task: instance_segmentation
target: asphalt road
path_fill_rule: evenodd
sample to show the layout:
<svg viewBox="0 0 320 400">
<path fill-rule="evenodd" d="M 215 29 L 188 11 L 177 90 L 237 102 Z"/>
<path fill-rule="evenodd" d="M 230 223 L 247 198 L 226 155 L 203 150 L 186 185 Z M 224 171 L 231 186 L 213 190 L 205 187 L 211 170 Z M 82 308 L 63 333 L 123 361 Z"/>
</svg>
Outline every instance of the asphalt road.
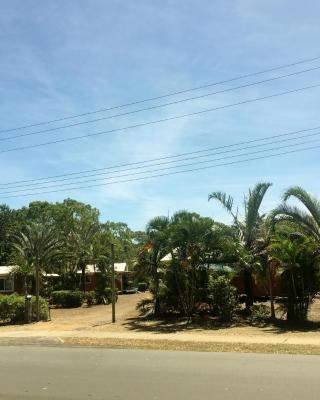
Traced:
<svg viewBox="0 0 320 400">
<path fill-rule="evenodd" d="M 115 350 L 98 348 L 9 346 L 1 346 L 0 351 L 0 399 L 31 399 L 35 400 L 40 399 L 95 399 L 170 400 L 206 399 L 233 400 L 266 400 L 320 399 L 320 356 L 297 356 L 252 354 L 176 352 L 141 350 Z"/>
</svg>

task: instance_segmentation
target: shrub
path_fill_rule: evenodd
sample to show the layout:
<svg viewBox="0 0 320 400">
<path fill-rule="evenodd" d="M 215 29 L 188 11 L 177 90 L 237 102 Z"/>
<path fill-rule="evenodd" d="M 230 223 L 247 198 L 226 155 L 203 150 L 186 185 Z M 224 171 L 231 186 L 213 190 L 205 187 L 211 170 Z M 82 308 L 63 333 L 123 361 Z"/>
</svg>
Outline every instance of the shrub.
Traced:
<svg viewBox="0 0 320 400">
<path fill-rule="evenodd" d="M 143 292 L 145 292 L 147 289 L 147 283 L 145 282 L 142 282 L 138 283 L 138 291 Z"/>
<path fill-rule="evenodd" d="M 84 296 L 82 292 L 78 290 L 76 291 L 66 290 L 62 290 L 60 291 L 56 291 L 52 292 L 52 300 L 53 304 L 60 306 L 64 308 L 72 308 L 79 307 L 83 304 Z"/>
<path fill-rule="evenodd" d="M 142 315 L 147 316 L 153 314 L 154 304 L 154 303 L 153 299 L 142 299 L 137 303 L 136 308 Z"/>
<path fill-rule="evenodd" d="M 24 322 L 25 318 L 25 297 L 13 294 L 11 295 L 6 295 L 0 296 L 0 320 L 4 322 L 15 323 L 19 323 Z M 47 302 L 40 296 L 40 320 L 47 321 L 49 317 L 49 308 Z M 31 300 L 31 320 L 34 321 L 36 320 L 36 298 L 33 296 Z"/>
<path fill-rule="evenodd" d="M 179 304 L 179 299 L 176 292 L 172 290 L 173 289 L 162 282 L 159 285 L 157 299 L 159 303 L 160 313 L 162 315 L 168 315 L 175 314 L 182 311 Z"/>
<path fill-rule="evenodd" d="M 270 312 L 269 308 L 265 305 L 261 304 L 254 304 L 251 308 L 251 313 L 250 320 L 253 325 L 264 325 L 270 318 Z"/>
<path fill-rule="evenodd" d="M 213 311 L 215 315 L 219 316 L 220 319 L 225 322 L 230 321 L 233 319 L 235 313 L 238 308 L 238 301 L 237 292 L 236 288 L 232 285 L 230 279 L 224 276 L 220 276 L 218 277 L 210 277 L 208 284 L 208 299 Z"/>
<path fill-rule="evenodd" d="M 88 307 L 92 306 L 95 302 L 96 298 L 95 292 L 94 291 L 90 291 L 85 293 L 85 299 Z"/>
<path fill-rule="evenodd" d="M 95 293 L 96 299 L 97 304 L 110 304 L 112 301 L 112 290 L 110 287 L 106 287 L 104 290 L 100 289 Z M 118 294 L 116 293 L 115 293 L 115 298 L 116 302 L 118 298 Z"/>
</svg>

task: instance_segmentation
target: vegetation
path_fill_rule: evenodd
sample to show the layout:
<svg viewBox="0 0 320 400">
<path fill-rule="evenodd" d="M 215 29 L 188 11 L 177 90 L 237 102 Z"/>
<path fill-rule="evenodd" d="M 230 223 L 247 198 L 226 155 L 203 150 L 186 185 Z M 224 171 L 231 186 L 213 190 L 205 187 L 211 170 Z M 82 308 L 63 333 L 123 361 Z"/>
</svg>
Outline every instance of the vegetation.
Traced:
<svg viewBox="0 0 320 400">
<path fill-rule="evenodd" d="M 235 287 L 231 283 L 230 279 L 224 276 L 219 276 L 217 277 L 210 277 L 208 285 L 208 298 L 214 314 L 218 316 L 224 322 L 228 322 L 232 320 L 239 306 L 237 291 Z"/>
<path fill-rule="evenodd" d="M 232 225 L 227 225 L 185 210 L 175 213 L 171 218 L 163 216 L 154 217 L 147 225 L 145 232 L 134 232 L 124 223 L 108 222 L 100 223 L 98 210 L 90 206 L 68 198 L 61 203 L 36 202 L 15 211 L 4 205 L 0 206 L 0 260 L 2 265 L 17 265 L 13 273 L 22 280 L 23 292 L 35 295 L 35 319 L 41 319 L 41 294 L 62 307 L 80 307 L 85 300 L 88 306 L 109 303 L 112 297 L 110 264 L 111 260 L 110 244 L 115 243 L 115 262 L 126 262 L 132 274 L 125 280 L 138 286 L 139 291 L 151 290 L 152 300 L 140 303 L 140 309 L 156 317 L 167 316 L 184 317 L 189 321 L 194 317 L 201 314 L 218 321 L 229 322 L 238 314 L 255 324 L 276 319 L 279 306 L 285 310 L 288 321 L 298 323 L 306 320 L 310 305 L 320 289 L 320 201 L 299 187 L 288 188 L 280 205 L 268 213 L 261 212 L 264 200 L 272 184 L 261 182 L 250 189 L 244 200 L 243 209 L 234 206 L 234 198 L 219 191 L 211 192 L 208 200 L 220 203 L 232 218 Z M 86 281 L 86 267 L 91 264 L 100 271 L 95 277 L 93 293 L 91 283 Z M 18 303 L 12 302 L 13 317 L 8 314 L 3 320 L 14 320 Z M 261 297 L 270 300 L 271 307 L 258 303 Z M 11 297 L 7 295 L 3 308 L 9 307 Z M 291 198 L 298 202 L 299 207 L 290 205 Z M 50 275 L 57 278 L 48 279 Z"/>
<path fill-rule="evenodd" d="M 0 296 L 0 321 L 4 323 L 20 323 L 24 322 L 25 318 L 25 300 L 23 296 L 12 294 L 13 295 Z M 40 297 L 39 299 L 40 309 L 39 316 L 39 320 L 47 321 L 49 318 L 49 310 L 48 305 L 44 299 Z M 38 315 L 36 298 L 32 296 L 31 303 L 31 321 L 38 321 Z"/>
<path fill-rule="evenodd" d="M 84 294 L 80 291 L 62 290 L 60 291 L 54 291 L 52 294 L 52 303 L 56 305 L 60 306 L 64 308 L 72 308 L 79 307 L 83 304 L 84 298 Z"/>
</svg>

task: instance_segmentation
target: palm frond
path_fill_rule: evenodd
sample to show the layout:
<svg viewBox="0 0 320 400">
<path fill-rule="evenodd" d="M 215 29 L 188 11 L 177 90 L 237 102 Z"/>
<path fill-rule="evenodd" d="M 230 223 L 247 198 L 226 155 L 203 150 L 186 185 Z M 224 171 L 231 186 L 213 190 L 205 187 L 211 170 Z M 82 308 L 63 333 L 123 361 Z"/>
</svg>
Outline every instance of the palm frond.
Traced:
<svg viewBox="0 0 320 400">
<path fill-rule="evenodd" d="M 310 213 L 320 228 L 320 201 L 302 188 L 298 186 L 297 186 L 289 188 L 283 195 L 283 200 L 286 202 L 290 197 L 294 197 L 300 201 L 307 209 Z"/>
<path fill-rule="evenodd" d="M 212 192 L 208 197 L 208 201 L 212 200 L 212 199 L 216 200 L 221 203 L 222 206 L 232 215 L 234 219 L 236 219 L 236 215 L 233 211 L 233 208 L 234 200 L 231 196 L 226 194 L 226 193 L 218 191 L 219 192 Z"/>
<path fill-rule="evenodd" d="M 264 197 L 267 191 L 272 184 L 273 183 L 262 183 L 255 184 L 255 187 L 251 190 L 249 190 L 249 196 L 245 200 L 245 215 L 246 235 L 246 239 L 249 244 L 251 242 L 254 234 L 254 230 L 255 230 L 261 218 L 259 215 L 259 210 Z"/>
<path fill-rule="evenodd" d="M 284 221 L 289 221 L 295 223 L 301 227 L 306 233 L 312 236 L 315 240 L 320 241 L 320 228 L 312 216 L 306 212 L 303 211 L 296 207 L 287 205 L 288 204 L 282 204 L 272 211 L 272 216 L 275 222 Z"/>
</svg>

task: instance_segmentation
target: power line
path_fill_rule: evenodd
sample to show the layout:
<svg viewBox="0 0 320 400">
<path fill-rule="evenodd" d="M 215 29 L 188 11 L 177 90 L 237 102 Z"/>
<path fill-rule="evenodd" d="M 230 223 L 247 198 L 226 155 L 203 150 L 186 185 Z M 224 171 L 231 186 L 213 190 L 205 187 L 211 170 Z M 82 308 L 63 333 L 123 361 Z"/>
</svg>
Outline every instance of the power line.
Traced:
<svg viewBox="0 0 320 400">
<path fill-rule="evenodd" d="M 300 149 L 298 149 L 277 153 L 271 154 L 264 156 L 248 158 L 243 160 L 239 160 L 207 166 L 165 173 L 129 179 L 105 183 L 101 184 L 97 184 L 86 186 L 74 187 L 66 189 L 59 189 L 51 191 L 23 194 L 7 196 L 3 197 L 5 199 L 19 197 L 23 197 L 35 195 L 39 195 L 76 190 L 85 189 L 110 185 L 130 182 L 144 180 L 148 179 L 161 177 L 174 175 L 191 172 L 194 172 L 222 166 L 232 165 L 246 162 L 251 161 L 270 158 L 279 156 L 284 155 L 296 153 L 302 151 L 312 150 L 316 149 L 320 147 L 320 146 L 312 146 Z"/>
<path fill-rule="evenodd" d="M 125 167 L 139 165 L 151 162 L 160 161 L 175 158 L 217 150 L 234 147 L 246 144 L 255 143 L 276 138 L 289 136 L 302 133 L 316 130 L 320 129 L 320 125 L 314 127 L 302 129 L 294 131 L 290 131 L 285 133 L 262 137 L 263 138 L 249 140 L 235 143 L 227 145 L 218 146 L 205 149 L 182 153 L 177 154 L 169 156 L 166 156 L 135 162 L 118 164 L 101 168 L 80 171 L 78 172 L 73 172 L 65 174 L 61 174 L 33 179 L 14 181 L 4 183 L 0 183 L 0 187 L 3 186 L 19 187 L 24 185 L 18 185 L 20 184 L 40 181 L 58 178 L 68 177 L 76 175 L 81 175 L 87 173 L 95 172 Z M 39 184 L 44 183 L 50 183 L 48 182 L 39 182 Z M 56 181 L 61 181 L 64 179 L 59 179 Z M 55 180 L 50 182 L 56 182 Z M 11 186 L 17 184 L 17 186 Z"/>
<path fill-rule="evenodd" d="M 309 128 L 287 132 L 282 134 L 278 134 L 270 136 L 267 136 L 257 139 L 239 142 L 227 145 L 218 146 L 200 150 L 189 152 L 182 153 L 169 156 L 160 157 L 136 162 L 118 164 L 111 166 L 75 172 L 44 177 L 33 179 L 14 181 L 4 183 L 0 183 L 0 186 L 20 187 L 25 185 L 18 185 L 25 183 L 47 180 L 44 182 L 34 183 L 39 184 L 57 182 L 65 180 L 63 179 L 58 179 L 54 181 L 48 181 L 49 179 L 52 179 L 84 174 L 94 172 L 101 171 L 130 166 L 140 165 L 142 164 L 169 159 L 181 157 L 189 155 L 202 153 L 226 148 L 235 147 L 241 145 L 270 140 L 274 138 L 284 137 L 297 134 L 315 130 L 320 129 L 320 126 L 317 126 Z M 77 180 L 77 177 L 73 178 Z M 73 179 L 72 177 L 67 179 Z"/>
<path fill-rule="evenodd" d="M 173 92 L 162 95 L 134 101 L 124 104 L 113 106 L 92 111 L 69 116 L 61 117 L 52 120 L 31 124 L 26 125 L 8 129 L 0 130 L 0 133 L 15 131 L 29 128 L 63 121 L 71 119 L 109 111 L 122 108 L 160 99 L 171 97 L 177 95 L 186 93 L 211 87 L 230 82 L 251 77 L 279 70 L 296 66 L 302 64 L 308 63 L 319 60 L 320 56 L 312 58 L 305 59 L 291 63 L 285 64 L 260 71 L 242 75 L 237 76 L 232 78 L 211 83 L 191 88 Z"/>
<path fill-rule="evenodd" d="M 43 186 L 39 188 L 23 189 L 11 191 L 0 192 L 0 195 L 7 194 L 16 193 L 33 190 L 40 190 L 66 186 L 68 187 L 72 185 L 92 182 L 109 180 L 114 179 L 131 176 L 138 175 L 166 170 L 171 169 L 208 163 L 213 161 L 217 161 L 226 159 L 239 157 L 253 154 L 257 154 L 266 152 L 285 148 L 297 146 L 312 143 L 320 141 L 318 140 L 311 140 L 289 145 L 272 148 L 251 152 L 224 157 L 190 163 L 161 168 L 153 170 L 149 170 L 138 172 L 132 172 L 127 174 L 117 175 L 106 178 L 99 178 L 87 180 L 56 185 Z M 158 166 L 162 164 L 148 165 L 147 167 Z M 124 172 L 123 170 L 118 172 Z"/>
<path fill-rule="evenodd" d="M 253 82 L 238 86 L 204 94 L 192 97 L 182 99 L 166 103 L 156 105 L 148 107 L 117 114 L 107 116 L 96 119 L 73 123 L 72 124 L 55 127 L 37 131 L 20 134 L 13 136 L 9 136 L 0 138 L 0 141 L 6 141 L 24 137 L 26 137 L 43 134 L 52 134 L 60 130 L 83 125 L 98 122 L 109 119 L 136 114 L 141 112 L 153 110 L 170 106 L 191 101 L 200 99 L 211 96 L 228 92 L 269 82 L 293 76 L 313 71 L 320 69 L 320 65 L 312 68 L 270 78 L 259 81 Z"/>
<path fill-rule="evenodd" d="M 82 135 L 70 137 L 42 143 L 11 148 L 0 151 L 0 154 L 5 153 L 42 147 L 44 146 L 82 139 L 90 137 L 124 131 L 135 128 L 147 126 L 179 119 L 192 116 L 200 115 L 206 113 L 224 109 L 234 107 L 240 105 L 247 104 L 271 98 L 282 96 L 288 94 L 295 93 L 319 87 L 320 83 L 304 87 L 260 97 L 226 105 L 184 114 L 152 121 L 141 123 L 120 128 L 116 128 L 111 130 Z"/>
<path fill-rule="evenodd" d="M 13 189 L 20 189 L 12 192 L 22 192 L 25 190 L 35 190 L 48 188 L 59 187 L 101 180 L 114 178 L 114 175 L 109 178 L 103 178 L 93 179 L 56 185 L 52 185 L 52 183 L 61 182 L 69 180 L 82 179 L 87 178 L 107 175 L 116 173 L 142 169 L 175 163 L 180 163 L 184 161 L 194 160 L 196 159 L 234 152 L 238 152 L 244 150 L 281 143 L 320 135 L 320 132 L 314 133 L 296 137 L 277 140 L 270 143 L 259 144 L 233 149 L 199 155 L 194 155 L 191 157 L 181 158 L 177 160 L 166 161 L 152 164 L 139 166 L 118 170 L 114 170 L 110 172 L 98 173 L 83 176 L 66 178 L 59 180 L 34 183 L 19 185 L 0 189 L 1 190 L 9 189 L 9 191 L 1 192 L 0 190 L 0 195 L 4 194 L 11 193 Z M 302 142 L 291 145 L 291 146 L 295 146 L 308 143 L 311 141 L 306 142 Z M 169 168 L 177 168 L 182 166 L 179 164 Z M 37 186 L 35 185 L 45 185 L 49 183 L 49 186 Z M 269 151 L 273 149 L 266 149 L 265 151 Z M 140 174 L 145 172 L 144 170 Z M 133 176 L 134 174 L 128 174 Z"/>
</svg>

